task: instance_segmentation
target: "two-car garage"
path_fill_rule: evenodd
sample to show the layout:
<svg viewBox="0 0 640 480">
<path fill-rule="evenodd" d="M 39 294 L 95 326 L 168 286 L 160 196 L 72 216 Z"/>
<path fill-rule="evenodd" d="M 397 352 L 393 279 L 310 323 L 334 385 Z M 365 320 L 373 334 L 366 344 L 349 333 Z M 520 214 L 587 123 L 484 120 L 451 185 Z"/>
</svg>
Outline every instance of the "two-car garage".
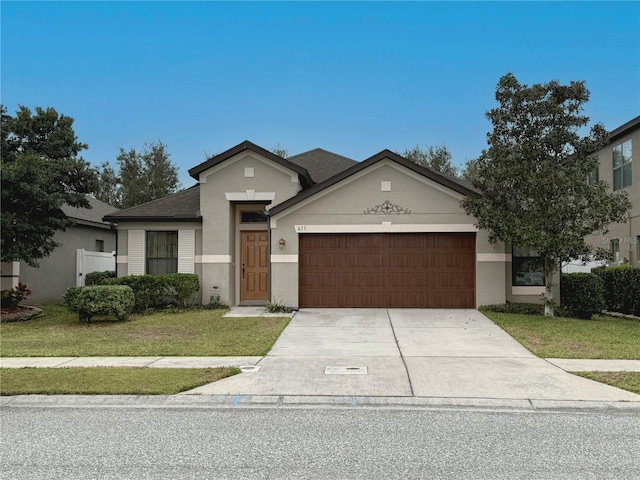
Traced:
<svg viewBox="0 0 640 480">
<path fill-rule="evenodd" d="M 299 307 L 322 307 L 425 308 L 475 308 L 475 268 L 476 262 L 475 233 L 338 233 L 334 234 L 299 234 Z"/>
</svg>

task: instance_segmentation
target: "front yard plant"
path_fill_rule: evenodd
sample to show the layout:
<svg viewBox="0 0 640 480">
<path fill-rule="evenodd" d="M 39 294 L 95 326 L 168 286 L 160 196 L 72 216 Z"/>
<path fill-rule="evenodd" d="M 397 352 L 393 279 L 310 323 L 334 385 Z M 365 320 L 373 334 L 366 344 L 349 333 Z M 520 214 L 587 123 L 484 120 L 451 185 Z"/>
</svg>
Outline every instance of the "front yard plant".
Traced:
<svg viewBox="0 0 640 480">
<path fill-rule="evenodd" d="M 578 318 L 585 319 L 591 319 L 593 315 L 600 313 L 605 309 L 604 288 L 602 279 L 598 276 L 592 273 L 572 273 L 561 275 L 561 305 Z"/>
<path fill-rule="evenodd" d="M 12 289 L 2 290 L 1 295 L 1 308 L 6 309 L 15 309 L 27 296 L 31 295 L 32 291 L 24 284 L 20 283 Z"/>
<path fill-rule="evenodd" d="M 69 288 L 65 298 L 68 309 L 72 312 L 78 313 L 80 321 L 85 321 L 91 324 L 91 320 L 94 316 L 101 315 L 109 315 L 121 320 L 125 320 L 129 316 L 133 309 L 135 302 L 133 291 L 130 287 L 118 285 L 96 285 L 98 286 L 78 287 L 73 287 Z"/>
<path fill-rule="evenodd" d="M 134 312 L 142 312 L 149 309 L 162 308 L 171 305 L 186 307 L 193 304 L 196 295 L 200 288 L 198 275 L 193 274 L 176 273 L 163 275 L 134 275 L 122 277 L 105 279 L 103 283 L 109 285 L 126 285 L 132 289 L 135 297 Z"/>
<path fill-rule="evenodd" d="M 604 298 L 607 310 L 632 315 L 640 316 L 640 267 L 633 267 L 626 264 L 614 267 L 601 267 L 595 268 L 591 271 L 602 279 L 604 287 Z"/>
</svg>

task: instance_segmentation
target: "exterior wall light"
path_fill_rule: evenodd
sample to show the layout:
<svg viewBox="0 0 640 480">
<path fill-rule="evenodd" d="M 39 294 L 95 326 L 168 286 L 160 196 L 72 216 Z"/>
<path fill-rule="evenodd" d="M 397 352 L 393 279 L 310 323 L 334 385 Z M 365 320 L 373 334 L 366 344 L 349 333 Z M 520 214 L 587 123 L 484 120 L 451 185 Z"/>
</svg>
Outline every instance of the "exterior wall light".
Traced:
<svg viewBox="0 0 640 480">
<path fill-rule="evenodd" d="M 278 242 L 280 249 L 283 250 L 283 249 L 286 244 L 286 240 L 283 238 L 281 238 Z"/>
</svg>

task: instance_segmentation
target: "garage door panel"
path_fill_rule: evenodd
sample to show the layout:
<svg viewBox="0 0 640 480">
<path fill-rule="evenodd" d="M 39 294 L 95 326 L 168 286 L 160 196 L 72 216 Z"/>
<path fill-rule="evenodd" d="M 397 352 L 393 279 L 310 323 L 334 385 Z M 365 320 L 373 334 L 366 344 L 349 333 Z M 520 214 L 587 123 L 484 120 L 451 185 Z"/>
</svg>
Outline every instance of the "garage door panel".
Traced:
<svg viewBox="0 0 640 480">
<path fill-rule="evenodd" d="M 354 253 L 336 254 L 339 257 L 344 258 L 343 264 L 345 267 L 354 268 L 370 267 L 377 268 L 383 267 L 384 258 L 381 253 L 373 252 L 352 252 Z"/>
<path fill-rule="evenodd" d="M 475 306 L 475 234 L 410 233 L 406 234 L 318 234 L 300 235 L 300 307 L 396 307 L 471 308 Z"/>
<path fill-rule="evenodd" d="M 351 235 L 347 236 L 344 236 L 344 248 L 351 249 L 372 249 L 376 250 L 381 248 L 383 245 L 383 239 L 378 235 Z"/>
<path fill-rule="evenodd" d="M 374 273 L 374 272 L 361 271 L 359 272 L 346 272 L 342 277 L 340 285 L 342 287 L 352 288 L 361 287 L 377 287 L 384 288 L 385 284 L 385 275 L 381 272 Z"/>
</svg>

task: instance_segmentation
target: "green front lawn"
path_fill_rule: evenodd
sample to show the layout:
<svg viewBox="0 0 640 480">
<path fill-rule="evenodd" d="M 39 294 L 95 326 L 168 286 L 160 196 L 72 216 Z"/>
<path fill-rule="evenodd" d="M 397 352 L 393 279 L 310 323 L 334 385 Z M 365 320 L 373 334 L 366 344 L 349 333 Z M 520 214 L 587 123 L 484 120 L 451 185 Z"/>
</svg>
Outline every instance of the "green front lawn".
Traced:
<svg viewBox="0 0 640 480">
<path fill-rule="evenodd" d="M 0 351 L 2 356 L 10 357 L 59 356 L 262 356 L 268 352 L 290 320 L 286 317 L 246 318 L 222 318 L 223 310 L 190 310 L 174 312 L 163 312 L 141 315 L 132 315 L 127 321 L 119 321 L 108 318 L 96 318 L 90 326 L 78 321 L 78 314 L 69 313 L 63 305 L 52 304 L 42 307 L 45 315 L 32 320 L 0 324 Z"/>
<path fill-rule="evenodd" d="M 640 394 L 640 372 L 573 372 L 574 374 L 619 388 L 630 391 L 637 394 Z"/>
<path fill-rule="evenodd" d="M 112 368 L 0 368 L 0 395 L 43 394 L 101 394 L 164 395 L 176 394 L 239 373 L 239 369 L 233 368 L 185 369 L 169 368 Z"/>
<path fill-rule="evenodd" d="M 482 310 L 483 313 L 538 357 L 547 358 L 608 359 L 640 359 L 640 323 L 631 320 L 600 316 L 596 316 L 591 320 L 558 317 L 550 318 L 538 315 L 499 313 Z"/>
</svg>

